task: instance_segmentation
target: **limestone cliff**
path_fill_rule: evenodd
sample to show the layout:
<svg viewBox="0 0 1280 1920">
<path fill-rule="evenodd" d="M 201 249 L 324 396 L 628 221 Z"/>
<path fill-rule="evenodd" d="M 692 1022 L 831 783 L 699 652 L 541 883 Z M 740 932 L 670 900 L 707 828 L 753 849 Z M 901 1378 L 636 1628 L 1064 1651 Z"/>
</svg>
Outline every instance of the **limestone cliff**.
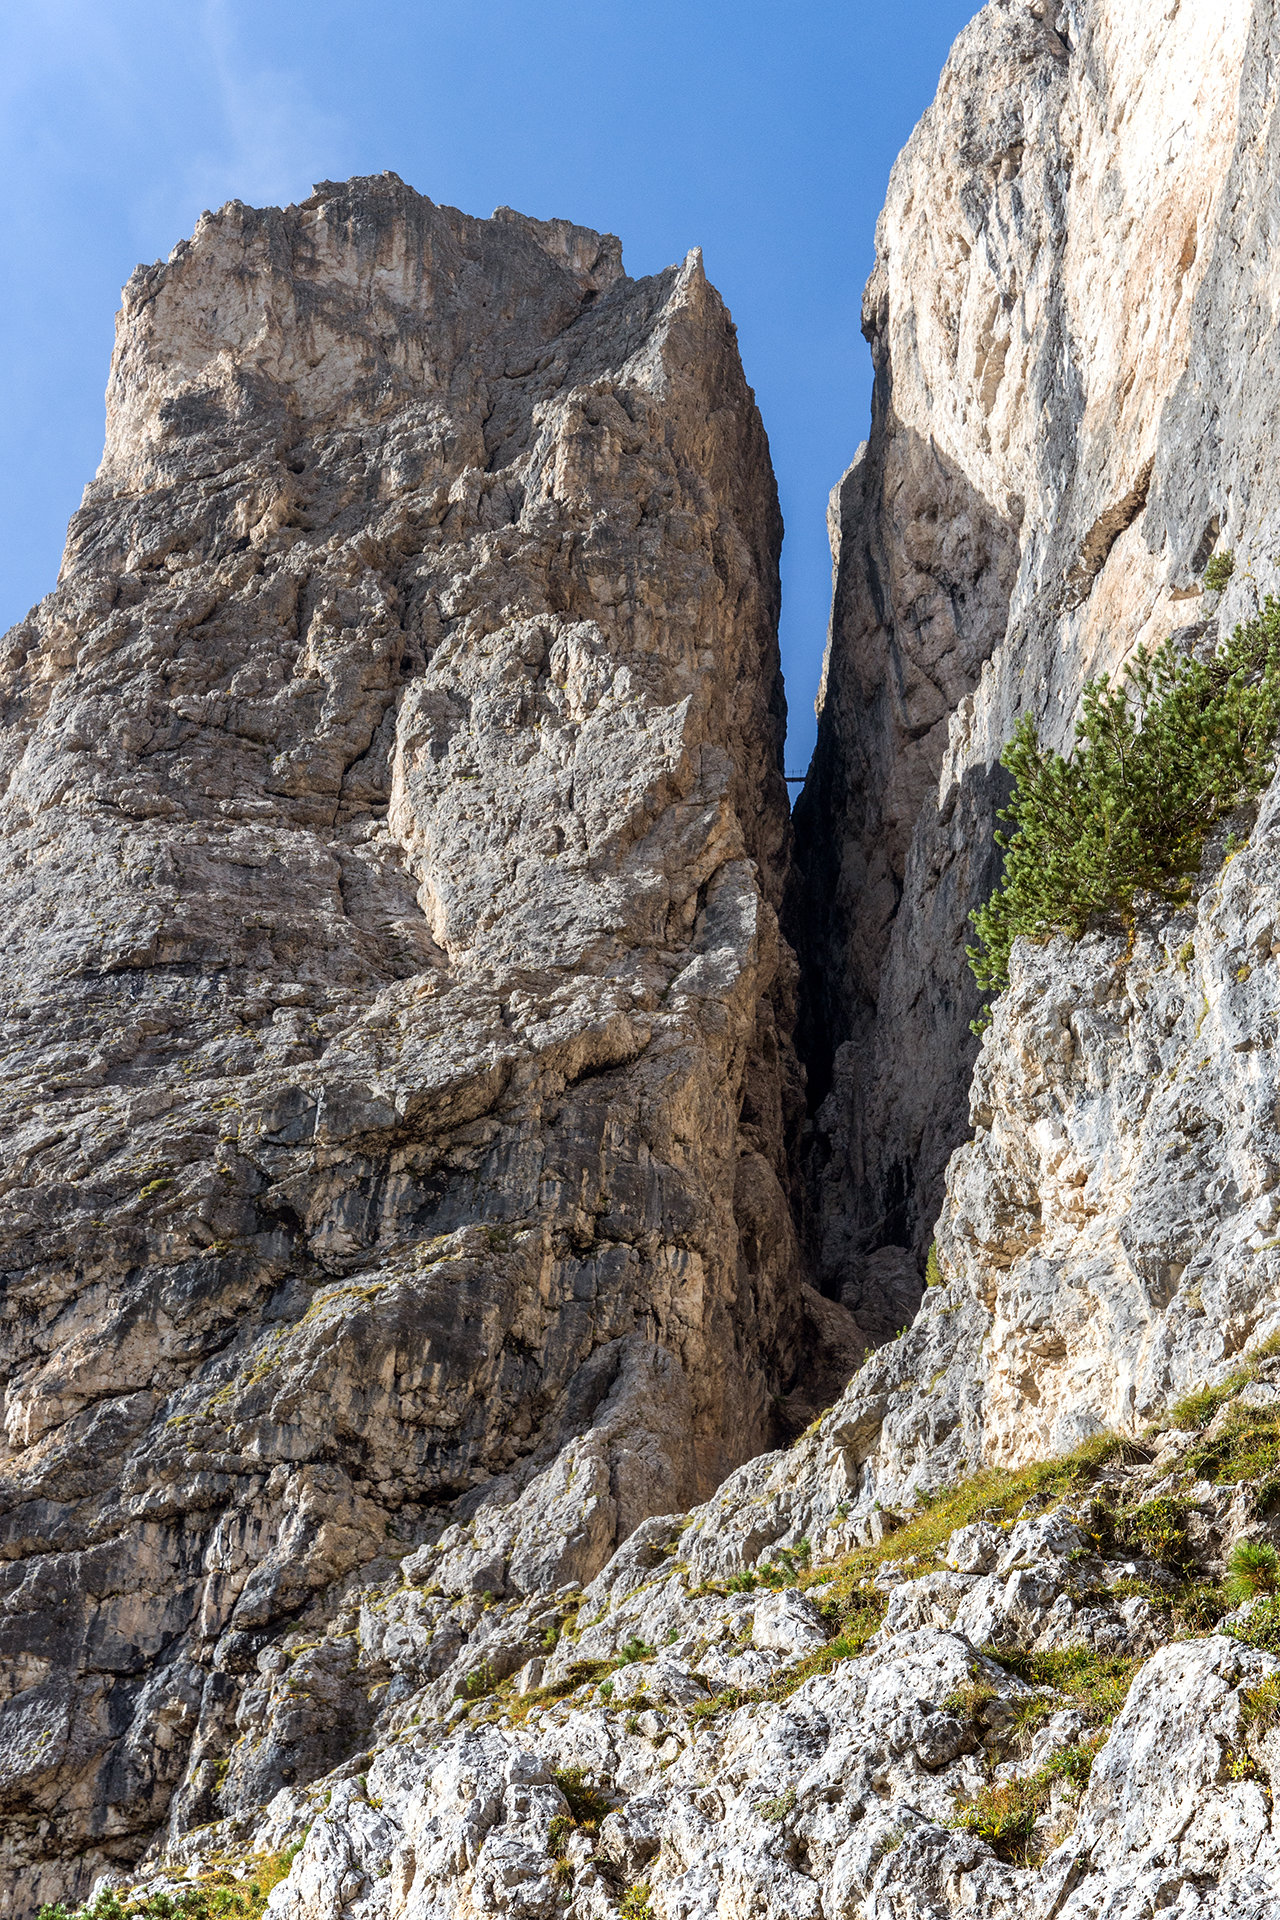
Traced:
<svg viewBox="0 0 1280 1920">
<path fill-rule="evenodd" d="M 1271 444 L 1275 267 L 1267 239 L 1280 173 L 1273 90 L 1278 24 L 1264 0 L 1179 0 L 1140 9 L 1116 0 L 992 0 L 959 38 L 932 104 L 893 172 L 863 315 L 877 370 L 871 435 L 831 499 L 836 585 L 815 765 L 797 811 L 799 907 L 811 989 L 810 1075 L 820 1109 L 811 1157 L 823 1275 L 875 1332 L 891 1331 L 913 1312 L 950 1155 L 965 1137 L 977 996 L 966 965 L 967 915 L 994 883 L 993 817 L 1007 790 L 997 757 L 1023 711 L 1060 747 L 1069 741 L 1082 681 L 1118 666 L 1141 640 L 1205 635 L 1199 573 L 1217 541 L 1243 549 L 1269 583 L 1277 502 Z"/>
<path fill-rule="evenodd" d="M 73 528 L 60 587 L 7 641 L 3 877 L 12 1014 L 4 1095 L 7 1374 L 0 1759 L 8 1911 L 109 1878 L 135 1919 L 289 1920 L 1271 1920 L 1280 1876 L 1280 998 L 1280 782 L 1213 837 L 1188 903 L 1073 942 L 1021 947 L 979 1046 L 966 917 L 994 882 L 1000 751 L 1022 712 L 1065 746 L 1085 680 L 1167 633 L 1206 650 L 1277 580 L 1272 211 L 1280 191 L 1280 27 L 1265 0 L 991 0 L 962 36 L 892 181 L 865 313 L 878 373 L 871 435 L 832 500 L 836 587 L 817 754 L 789 867 L 775 636 L 779 523 L 765 445 L 725 312 L 696 263 L 633 284 L 613 242 L 562 223 L 464 219 L 383 176 L 261 214 L 232 205 L 125 292 L 103 467 Z M 801 948 L 809 1120 L 791 1036 L 797 972 L 779 920 Z M 1221 598 L 1200 580 L 1215 544 L 1238 556 Z M 883 1344 L 853 1372 L 858 1336 L 835 1294 Z M 828 1399 L 836 1403 L 785 1450 L 762 1451 Z"/>
<path fill-rule="evenodd" d="M 445 1542 L 360 1574 L 325 1617 L 265 1648 L 239 1686 L 234 1725 L 240 1749 L 268 1749 L 301 1723 L 322 1721 L 341 1694 L 379 1701 L 366 1746 L 326 1774 L 164 1842 L 122 1884 L 127 1914 L 158 1920 L 185 1896 L 191 1911 L 295 1920 L 465 1920 L 514 1915 L 530 1920 L 793 1920 L 1136 1920 L 1272 1920 L 1280 1874 L 1280 1596 L 1224 1595 L 1222 1573 L 1248 1551 L 1262 1567 L 1280 1539 L 1280 1480 L 1264 1481 L 1259 1460 L 1280 1461 L 1280 1341 L 1161 1423 L 1142 1446 L 1109 1436 L 1050 1466 L 958 1478 L 924 1508 L 856 1513 L 861 1471 L 874 1432 L 856 1419 L 856 1391 L 791 1449 L 744 1465 L 700 1510 L 646 1520 L 587 1587 L 491 1602 L 441 1589 Z"/>
<path fill-rule="evenodd" d="M 1005 787 L 997 758 L 1024 711 L 1050 743 L 1068 745 L 1086 677 L 1113 672 L 1144 642 L 1210 650 L 1276 586 L 1280 501 L 1271 456 L 1274 260 L 1259 237 L 1280 192 L 1280 138 L 1269 81 L 1280 47 L 1272 8 L 1192 4 L 1137 14 L 1092 0 L 1057 11 L 992 3 L 960 38 L 934 105 L 895 171 L 867 308 L 880 374 L 873 440 L 839 490 L 839 567 L 819 756 L 805 802 L 801 858 L 840 876 L 810 957 L 831 987 L 824 1006 L 840 1042 L 811 1150 L 826 1272 L 872 1328 L 906 1317 L 920 1291 L 919 1243 L 936 1236 L 939 1280 L 910 1324 L 852 1383 L 841 1409 L 852 1511 L 867 1514 L 985 1463 L 1020 1466 L 1108 1430 L 1133 1434 L 1280 1331 L 1280 1078 L 1275 1063 L 1279 783 L 1214 836 L 1186 908 L 1142 908 L 1135 929 L 1015 948 L 1011 981 L 980 1044 L 966 1030 L 978 999 L 964 961 L 968 911 L 993 885 L 993 816 Z M 869 806 L 897 811 L 911 779 L 920 798 L 894 877 L 891 833 L 874 837 L 881 878 L 864 857 Z M 1234 551 L 1237 569 L 1225 594 L 1206 592 L 1201 573 L 1215 546 Z M 967 644 L 971 689 L 923 727 Z M 994 531 L 982 565 L 954 571 L 982 527 Z M 919 473 L 952 477 L 919 508 Z M 940 163 L 943 147 L 961 155 L 961 182 Z M 892 775 L 860 776 L 877 753 Z M 951 260 L 934 284 L 923 261 Z"/>
<path fill-rule="evenodd" d="M 126 287 L 110 378 L 105 458 L 72 525 L 58 589 L 4 640 L 2 867 L 5 1062 L 0 1266 L 5 1272 L 0 1858 L 11 1912 L 131 1862 L 167 1820 L 174 1834 L 317 1774 L 359 1745 L 378 1710 L 372 1695 L 335 1685 L 330 1711 L 237 1746 L 242 1676 L 352 1575 L 446 1532 L 445 1592 L 521 1596 L 589 1580 L 638 1521 L 702 1495 L 774 1437 L 804 1349 L 813 1360 L 790 1207 L 786 1138 L 797 1108 L 792 960 L 776 929 L 789 839 L 776 642 L 780 523 L 766 442 L 725 312 L 696 256 L 651 280 L 626 279 L 617 242 L 563 222 L 465 218 L 386 176 L 321 188 L 287 211 L 229 205 Z M 811 1297 L 847 1372 L 857 1334 Z"/>
</svg>

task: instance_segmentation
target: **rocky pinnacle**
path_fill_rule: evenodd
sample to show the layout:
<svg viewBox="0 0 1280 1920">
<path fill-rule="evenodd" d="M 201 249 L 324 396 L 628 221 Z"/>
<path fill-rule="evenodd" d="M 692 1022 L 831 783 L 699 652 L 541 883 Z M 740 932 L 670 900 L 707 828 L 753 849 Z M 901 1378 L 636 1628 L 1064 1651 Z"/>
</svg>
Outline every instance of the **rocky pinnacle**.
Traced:
<svg viewBox="0 0 1280 1920">
<path fill-rule="evenodd" d="M 789 839 L 776 635 L 780 520 L 766 442 L 726 313 L 696 255 L 656 278 L 628 280 L 617 241 L 562 222 L 461 216 L 387 176 L 329 185 L 287 211 L 228 205 L 125 289 L 110 380 L 104 460 L 71 527 L 58 588 L 4 640 L 2 907 L 4 922 L 3 1216 L 5 1414 L 2 1651 L 13 1689 L 0 1721 L 1 1853 L 14 1912 L 136 1857 L 160 1823 L 178 1831 L 313 1774 L 358 1743 L 373 1708 L 353 1695 L 337 1719 L 221 1764 L 240 1673 L 352 1575 L 452 1528 L 452 1589 L 512 1596 L 589 1580 L 640 1519 L 687 1504 L 809 1412 L 823 1329 L 846 1373 L 858 1346 L 853 1324 L 801 1287 L 786 1144 L 800 1104 L 792 1035 L 795 966 L 777 925 Z"/>
</svg>

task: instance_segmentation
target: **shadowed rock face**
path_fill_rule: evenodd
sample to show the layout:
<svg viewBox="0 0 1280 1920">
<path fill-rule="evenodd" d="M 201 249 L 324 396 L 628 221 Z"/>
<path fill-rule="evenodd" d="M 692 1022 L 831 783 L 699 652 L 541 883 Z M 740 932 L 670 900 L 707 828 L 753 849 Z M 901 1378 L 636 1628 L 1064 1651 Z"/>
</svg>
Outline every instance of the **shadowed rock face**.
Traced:
<svg viewBox="0 0 1280 1920">
<path fill-rule="evenodd" d="M 797 809 L 796 935 L 808 974 L 806 1043 L 817 1126 L 808 1170 L 818 1209 L 815 1250 L 824 1288 L 848 1301 L 877 1336 L 910 1318 L 942 1200 L 947 1159 L 965 1137 L 978 998 L 965 959 L 969 911 L 992 890 L 994 817 L 1008 790 L 998 755 L 1025 711 L 1056 746 L 1069 742 L 1083 681 L 1203 617 L 1198 573 L 1218 536 L 1269 557 L 1273 462 L 1259 444 L 1274 431 L 1273 357 L 1257 349 L 1269 336 L 1275 269 L 1259 231 L 1275 202 L 1276 152 L 1267 75 L 1274 52 L 1274 10 L 1250 0 L 1197 0 L 1136 10 L 1118 0 L 990 0 L 956 43 L 933 102 L 894 168 L 863 313 L 877 371 L 871 435 L 831 499 L 836 586 L 815 766 Z"/>
<path fill-rule="evenodd" d="M 997 761 L 1023 712 L 1055 747 L 1069 744 L 1084 680 L 1116 671 L 1144 643 L 1210 651 L 1280 586 L 1280 494 L 1274 450 L 1280 379 L 1272 322 L 1280 291 L 1274 246 L 1280 137 L 1269 77 L 1280 59 L 1280 19 L 1262 0 L 1196 1 L 1140 14 L 1106 0 L 1033 10 L 993 0 L 957 43 L 935 101 L 895 170 L 867 307 L 880 370 L 873 439 L 839 489 L 839 570 L 819 756 L 796 831 L 807 885 L 806 964 L 828 987 L 808 999 L 836 1046 L 809 1165 L 820 1210 L 822 1276 L 875 1332 L 912 1312 L 921 1243 L 936 1236 L 939 1280 L 908 1327 L 850 1383 L 840 1415 L 857 1473 L 850 1509 L 869 1515 L 981 1464 L 1019 1467 L 1111 1429 L 1133 1434 L 1280 1332 L 1280 1078 L 1275 967 L 1280 957 L 1280 782 L 1215 830 L 1185 906 L 1139 901 L 1132 927 L 1094 926 L 1080 942 L 1019 943 L 981 1045 L 965 1029 L 978 1000 L 964 962 L 968 912 L 995 881 L 991 828 L 1007 784 Z M 1236 555 L 1227 591 L 1206 592 L 1201 574 L 1216 545 Z M 974 672 L 974 689 L 922 729 L 947 689 L 943 673 Z M 948 611 L 928 585 L 947 565 L 956 588 Z M 912 779 L 919 790 L 909 842 L 900 828 Z M 1004 619 L 999 567 L 1017 561 Z M 969 651 L 938 649 L 951 619 Z"/>
<path fill-rule="evenodd" d="M 78 1890 L 103 1866 L 133 1860 L 166 1816 L 175 1832 L 307 1778 L 359 1745 L 371 1708 L 334 1681 L 227 1778 L 242 1678 L 286 1628 L 323 1615 L 350 1575 L 446 1532 L 443 1591 L 514 1596 L 589 1580 L 637 1521 L 702 1496 L 768 1440 L 817 1335 L 805 1316 L 785 1168 L 799 1081 L 790 1040 L 794 963 L 776 928 L 789 837 L 776 640 L 780 522 L 765 440 L 725 311 L 698 262 L 633 283 L 615 241 L 562 222 L 464 218 L 386 177 L 321 188 L 286 212 L 229 205 L 126 288 L 111 376 L 105 460 L 72 524 L 59 588 L 4 640 L 0 907 L 4 930 L 3 1216 L 5 1419 L 0 1644 L 13 1689 L 0 1718 L 0 1798 L 10 1910 Z M 820 1301 L 811 1310 L 837 1348 L 857 1336 Z"/>
</svg>

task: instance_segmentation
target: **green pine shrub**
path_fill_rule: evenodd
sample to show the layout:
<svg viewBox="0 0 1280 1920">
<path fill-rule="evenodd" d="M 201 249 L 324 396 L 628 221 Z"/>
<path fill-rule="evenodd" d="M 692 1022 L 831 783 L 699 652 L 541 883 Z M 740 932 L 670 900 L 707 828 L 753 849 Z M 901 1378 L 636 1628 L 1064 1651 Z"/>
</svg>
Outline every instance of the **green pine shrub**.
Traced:
<svg viewBox="0 0 1280 1920">
<path fill-rule="evenodd" d="M 1224 590 L 1235 572 L 1235 558 L 1233 550 L 1222 550 L 1212 556 L 1205 567 L 1203 573 L 1204 584 L 1209 591 L 1220 592 Z"/>
<path fill-rule="evenodd" d="M 1099 679 L 1086 684 L 1074 749 L 1065 757 L 1041 745 L 1031 716 L 1024 716 L 1001 758 L 1015 780 L 1009 805 L 1000 815 L 1013 831 L 995 836 L 1006 854 L 1002 881 L 986 904 L 971 915 L 980 944 L 967 951 L 978 984 L 993 997 L 1007 985 L 1011 947 L 1020 935 L 1042 943 L 1058 933 L 1078 939 L 1095 917 L 1131 919 L 1136 895 L 1144 892 L 1173 903 L 1185 900 L 1213 824 L 1267 785 L 1272 771 L 1280 712 L 1280 602 L 1269 596 L 1260 612 L 1243 624 L 1208 662 L 1176 656 L 1169 641 L 1154 652 L 1141 648 L 1116 688 Z"/>
<path fill-rule="evenodd" d="M 92 1901 L 70 1911 L 63 1903 L 41 1905 L 36 1920 L 261 1920 L 271 1891 L 285 1878 L 301 1846 L 299 1842 L 277 1854 L 252 1856 L 244 1863 L 252 1868 L 251 1875 L 237 1882 L 229 1867 L 215 1869 L 175 1893 L 160 1891 L 138 1895 L 112 1889 L 101 1889 Z"/>
<path fill-rule="evenodd" d="M 619 1664 L 623 1665 L 641 1662 L 654 1658 L 655 1649 L 633 1634 L 625 1642 L 618 1657 Z"/>
</svg>

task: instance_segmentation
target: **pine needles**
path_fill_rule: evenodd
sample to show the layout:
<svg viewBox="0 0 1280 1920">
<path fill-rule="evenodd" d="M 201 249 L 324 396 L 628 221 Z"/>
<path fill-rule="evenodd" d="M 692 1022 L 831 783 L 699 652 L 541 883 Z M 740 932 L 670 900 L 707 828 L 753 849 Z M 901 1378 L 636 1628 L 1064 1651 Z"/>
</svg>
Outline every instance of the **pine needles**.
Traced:
<svg viewBox="0 0 1280 1920">
<path fill-rule="evenodd" d="M 1280 719 L 1280 602 L 1270 598 L 1209 661 L 1177 657 L 1169 641 L 1156 651 L 1140 650 L 1115 689 L 1102 679 L 1086 684 L 1074 748 L 1067 757 L 1041 746 L 1032 718 L 1024 716 L 1001 758 L 1015 782 L 1009 805 L 1000 815 L 1012 831 L 995 835 L 1006 855 L 1002 883 L 972 918 L 980 944 L 967 951 L 977 982 L 992 997 L 1007 985 L 1011 948 L 1020 935 L 1040 943 L 1057 934 L 1078 939 L 1095 918 L 1131 919 L 1138 893 L 1175 903 L 1185 899 L 1211 827 L 1243 801 L 1261 791 L 1270 780 Z"/>
</svg>

